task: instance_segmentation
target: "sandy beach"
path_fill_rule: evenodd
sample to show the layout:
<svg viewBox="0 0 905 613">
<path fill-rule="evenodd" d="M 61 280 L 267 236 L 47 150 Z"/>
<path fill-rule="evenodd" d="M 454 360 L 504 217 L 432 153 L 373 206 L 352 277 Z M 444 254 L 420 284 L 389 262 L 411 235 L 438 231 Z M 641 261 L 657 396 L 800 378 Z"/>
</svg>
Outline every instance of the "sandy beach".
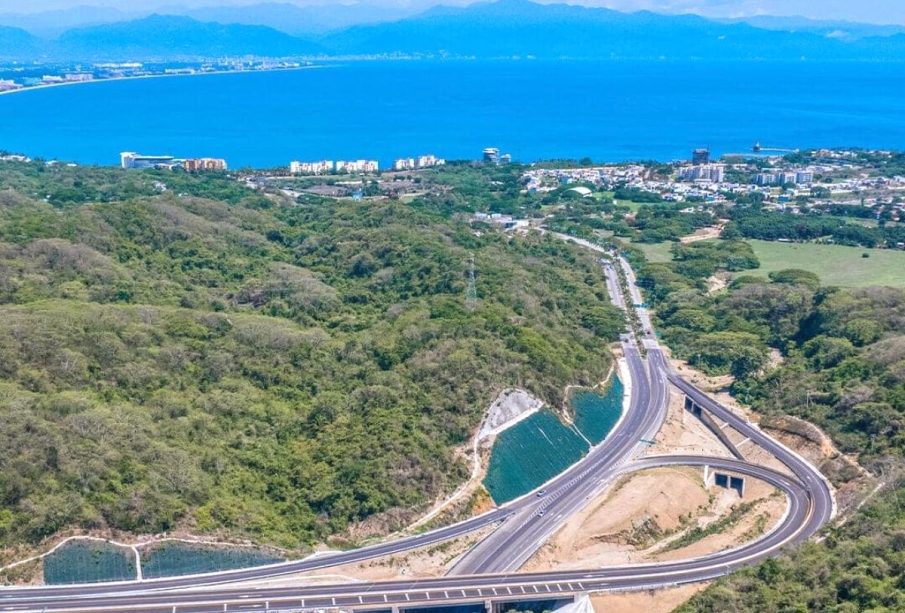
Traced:
<svg viewBox="0 0 905 613">
<path fill-rule="evenodd" d="M 326 67 L 322 65 L 309 65 L 289 68 L 273 68 L 238 70 L 226 70 L 190 73 L 191 74 L 155 74 L 92 79 L 88 81 L 77 81 L 45 84 L 25 87 L 0 92 L 1 96 L 48 89 L 71 86 L 134 80 L 206 76 L 268 72 L 297 71 Z"/>
</svg>

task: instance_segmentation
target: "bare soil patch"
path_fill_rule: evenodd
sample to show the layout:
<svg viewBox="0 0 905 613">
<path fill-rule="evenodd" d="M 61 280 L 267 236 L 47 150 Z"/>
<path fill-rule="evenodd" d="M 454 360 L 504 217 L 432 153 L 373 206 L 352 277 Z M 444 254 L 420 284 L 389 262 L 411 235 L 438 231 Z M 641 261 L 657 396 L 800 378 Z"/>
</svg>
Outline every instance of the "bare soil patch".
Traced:
<svg viewBox="0 0 905 613">
<path fill-rule="evenodd" d="M 641 610 L 645 613 L 669 613 L 682 604 L 706 588 L 710 584 L 704 583 L 698 583 L 669 588 L 639 592 L 621 592 L 603 593 L 592 596 L 591 601 L 596 613 L 637 613 Z"/>
<path fill-rule="evenodd" d="M 528 572 L 555 569 L 575 569 L 679 559 L 698 556 L 736 546 L 761 535 L 781 517 L 785 509 L 785 497 L 773 496 L 773 487 L 751 480 L 746 485 L 746 495 L 743 500 L 733 491 L 704 486 L 702 470 L 694 468 L 670 467 L 644 471 L 624 477 L 569 521 L 521 570 Z"/>
</svg>

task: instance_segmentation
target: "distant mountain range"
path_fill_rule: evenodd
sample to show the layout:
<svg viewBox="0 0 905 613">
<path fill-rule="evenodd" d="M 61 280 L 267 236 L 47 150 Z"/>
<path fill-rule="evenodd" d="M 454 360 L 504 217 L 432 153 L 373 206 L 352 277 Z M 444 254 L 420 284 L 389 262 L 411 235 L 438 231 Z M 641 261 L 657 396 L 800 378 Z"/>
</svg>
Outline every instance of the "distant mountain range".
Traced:
<svg viewBox="0 0 905 613">
<path fill-rule="evenodd" d="M 187 10 L 183 14 L 201 21 L 207 21 L 253 25 L 262 25 L 294 35 L 304 36 L 317 35 L 357 25 L 381 23 L 401 19 L 420 12 L 413 8 L 382 6 L 363 3 L 302 6 L 283 3 L 266 3 L 247 6 L 219 7 L 209 7 Z"/>
<path fill-rule="evenodd" d="M 524 0 L 501 0 L 494 3 L 475 4 L 463 8 L 439 7 L 394 21 L 355 25 L 336 30 L 323 21 L 315 22 L 315 15 L 327 13 L 326 7 L 303 9 L 281 4 L 260 5 L 252 20 L 249 8 L 199 9 L 191 15 L 153 15 L 138 19 L 73 28 L 53 37 L 37 37 L 21 28 L 0 27 L 0 57 L 26 59 L 122 60 L 174 59 L 233 56 L 286 57 L 313 56 L 438 56 L 492 58 L 518 57 L 599 59 L 616 58 L 815 60 L 905 59 L 905 35 L 893 29 L 882 30 L 884 35 L 841 34 L 836 24 L 799 20 L 783 28 L 777 20 L 758 28 L 748 23 L 714 21 L 691 15 L 664 15 L 648 12 L 624 13 L 606 9 L 557 4 L 541 5 Z M 354 9 L 334 8 L 333 24 L 345 19 L 352 21 Z M 101 16 L 84 10 L 85 15 Z M 366 18 L 356 12 L 355 19 Z"/>
<path fill-rule="evenodd" d="M 40 52 L 39 49 L 41 41 L 26 31 L 18 28 L 4 26 L 0 25 L 0 58 L 7 57 L 23 57 L 29 54 L 36 54 Z"/>
<path fill-rule="evenodd" d="M 318 44 L 264 26 L 200 22 L 189 17 L 153 15 L 139 20 L 74 29 L 63 34 L 55 43 L 57 53 L 73 57 L 142 58 L 188 57 L 192 56 L 215 57 L 242 55 L 277 57 L 321 54 L 323 50 Z"/>
<path fill-rule="evenodd" d="M 32 13 L 0 13 L 0 24 L 23 29 L 39 37 L 54 38 L 70 29 L 140 19 L 155 14 L 186 16 L 204 22 L 265 26 L 293 35 L 316 35 L 357 25 L 393 21 L 421 12 L 413 6 L 405 7 L 396 7 L 374 4 L 364 1 L 339 4 L 331 3 L 318 5 L 302 6 L 282 2 L 265 2 L 257 4 L 234 6 L 210 6 L 194 8 L 174 3 L 164 9 L 151 10 L 137 3 L 126 9 L 117 9 L 109 7 L 78 6 L 65 9 Z"/>
<path fill-rule="evenodd" d="M 819 34 L 828 37 L 846 40 L 854 40 L 872 37 L 886 37 L 898 34 L 905 34 L 905 26 L 897 25 L 882 25 L 858 23 L 845 21 L 831 21 L 815 20 L 799 17 L 789 17 L 764 15 L 728 20 L 722 20 L 728 23 L 745 23 L 759 28 L 792 32 L 807 32 Z"/>
</svg>

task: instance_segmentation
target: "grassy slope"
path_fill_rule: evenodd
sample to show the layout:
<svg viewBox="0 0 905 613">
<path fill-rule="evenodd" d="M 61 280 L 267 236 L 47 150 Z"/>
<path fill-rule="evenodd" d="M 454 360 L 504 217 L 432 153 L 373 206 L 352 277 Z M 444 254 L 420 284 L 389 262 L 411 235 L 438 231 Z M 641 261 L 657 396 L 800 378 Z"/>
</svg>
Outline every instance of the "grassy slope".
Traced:
<svg viewBox="0 0 905 613">
<path fill-rule="evenodd" d="M 761 264 L 756 273 L 768 274 L 768 273 L 791 268 L 807 270 L 818 275 L 825 286 L 864 287 L 875 285 L 884 285 L 898 287 L 905 287 L 905 252 L 900 251 L 882 250 L 834 245 L 783 243 L 755 240 L 749 240 Z M 869 258 L 862 258 L 863 253 L 869 253 Z"/>
<path fill-rule="evenodd" d="M 844 246 L 807 243 L 784 243 L 748 239 L 761 265 L 757 270 L 738 272 L 736 276 L 756 274 L 765 276 L 772 272 L 790 269 L 803 269 L 817 274 L 824 285 L 844 287 L 866 287 L 880 285 L 905 288 L 905 252 Z M 671 242 L 656 243 L 652 244 L 633 242 L 633 246 L 643 251 L 647 261 L 653 263 L 667 263 L 672 261 Z M 866 252 L 870 257 L 861 257 Z"/>
<path fill-rule="evenodd" d="M 673 257 L 671 250 L 674 243 L 668 241 L 660 243 L 650 243 L 632 242 L 631 244 L 641 250 L 644 254 L 647 261 L 653 263 L 666 263 L 671 262 Z"/>
</svg>

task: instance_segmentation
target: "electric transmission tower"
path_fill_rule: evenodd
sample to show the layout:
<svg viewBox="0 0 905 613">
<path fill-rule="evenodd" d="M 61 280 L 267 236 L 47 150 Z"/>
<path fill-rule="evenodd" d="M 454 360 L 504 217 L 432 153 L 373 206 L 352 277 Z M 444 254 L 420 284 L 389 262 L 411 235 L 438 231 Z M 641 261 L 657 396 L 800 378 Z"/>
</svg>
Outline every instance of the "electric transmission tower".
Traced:
<svg viewBox="0 0 905 613">
<path fill-rule="evenodd" d="M 466 308 L 469 312 L 473 312 L 476 309 L 478 300 L 476 288 L 475 271 L 475 264 L 474 255 L 471 254 L 469 262 L 468 280 L 466 292 Z"/>
</svg>

